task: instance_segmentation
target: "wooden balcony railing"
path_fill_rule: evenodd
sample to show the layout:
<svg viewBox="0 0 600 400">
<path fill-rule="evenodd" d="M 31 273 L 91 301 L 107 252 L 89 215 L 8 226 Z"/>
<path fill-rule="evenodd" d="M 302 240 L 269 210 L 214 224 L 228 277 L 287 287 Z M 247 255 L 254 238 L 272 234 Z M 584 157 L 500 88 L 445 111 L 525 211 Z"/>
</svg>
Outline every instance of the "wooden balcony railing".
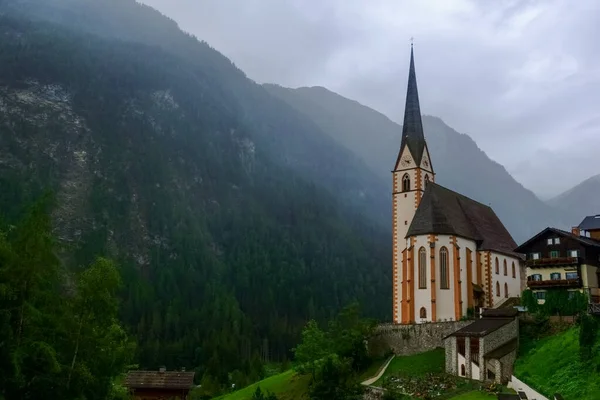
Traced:
<svg viewBox="0 0 600 400">
<path fill-rule="evenodd" d="M 540 267 L 549 266 L 570 265 L 579 264 L 582 258 L 578 257 L 559 257 L 557 258 L 542 258 L 534 260 L 532 259 L 526 261 L 526 265 L 529 267 L 534 267 L 538 266 Z"/>
<path fill-rule="evenodd" d="M 588 313 L 594 315 L 600 315 L 600 303 L 589 303 L 588 306 Z"/>
<path fill-rule="evenodd" d="M 580 288 L 582 285 L 581 281 L 578 277 L 574 279 L 547 280 L 538 280 L 540 281 L 532 280 L 528 280 L 527 283 L 528 287 L 533 288 L 550 288 L 557 287 L 576 288 Z"/>
</svg>

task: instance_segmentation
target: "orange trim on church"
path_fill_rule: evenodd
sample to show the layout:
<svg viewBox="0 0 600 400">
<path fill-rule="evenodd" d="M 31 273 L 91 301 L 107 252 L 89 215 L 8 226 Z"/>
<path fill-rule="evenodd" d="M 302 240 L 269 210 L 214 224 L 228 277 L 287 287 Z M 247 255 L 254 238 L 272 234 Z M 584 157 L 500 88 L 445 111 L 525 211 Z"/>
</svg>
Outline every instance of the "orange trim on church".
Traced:
<svg viewBox="0 0 600 400">
<path fill-rule="evenodd" d="M 454 269 L 454 283 L 455 291 L 454 289 L 455 312 L 455 320 L 459 321 L 462 316 L 462 294 L 460 272 L 460 257 L 458 248 L 457 239 L 455 236 L 451 236 L 450 238 L 453 251 Z"/>
<path fill-rule="evenodd" d="M 482 284 L 483 279 L 482 278 L 482 267 L 481 258 L 482 254 L 479 250 L 476 253 L 476 268 L 477 284 L 483 287 Z"/>
<path fill-rule="evenodd" d="M 467 247 L 466 252 L 467 284 L 467 308 L 472 308 L 474 304 L 473 292 L 472 273 L 472 250 Z"/>
<path fill-rule="evenodd" d="M 407 257 L 407 249 L 402 250 L 402 301 L 401 305 L 402 309 L 401 316 L 401 323 L 405 324 L 409 322 L 408 317 L 409 317 L 408 308 L 408 294 Z"/>
<path fill-rule="evenodd" d="M 485 259 L 486 275 L 486 284 L 487 288 L 486 292 L 487 292 L 488 307 L 493 307 L 493 300 L 492 283 L 491 260 L 491 253 L 489 250 L 485 255 L 486 261 Z"/>
<path fill-rule="evenodd" d="M 420 203 L 422 197 L 422 193 L 421 168 L 417 168 L 416 171 L 416 188 L 417 190 L 415 196 L 415 210 L 417 209 Z"/>
<path fill-rule="evenodd" d="M 436 282 L 435 251 L 435 243 L 438 239 L 436 234 L 429 235 L 429 239 L 430 261 L 430 265 L 431 287 L 431 321 L 434 322 L 437 320 L 436 297 Z"/>
<path fill-rule="evenodd" d="M 409 323 L 414 323 L 415 319 L 415 304 L 414 300 L 415 296 L 415 265 L 414 258 L 416 237 L 410 237 L 409 260 L 409 298 L 408 303 L 409 313 Z"/>
</svg>

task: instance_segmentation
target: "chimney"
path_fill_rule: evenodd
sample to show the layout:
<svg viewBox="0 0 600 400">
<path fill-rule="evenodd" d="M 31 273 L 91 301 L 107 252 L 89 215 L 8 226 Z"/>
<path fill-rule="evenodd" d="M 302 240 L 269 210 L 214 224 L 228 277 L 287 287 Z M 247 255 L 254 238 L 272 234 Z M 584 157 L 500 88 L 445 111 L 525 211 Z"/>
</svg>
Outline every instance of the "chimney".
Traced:
<svg viewBox="0 0 600 400">
<path fill-rule="evenodd" d="M 165 366 L 161 366 L 159 369 L 159 373 L 163 373 L 166 372 L 166 368 Z"/>
<path fill-rule="evenodd" d="M 572 227 L 572 234 L 579 237 L 580 235 L 580 228 L 578 227 Z"/>
</svg>

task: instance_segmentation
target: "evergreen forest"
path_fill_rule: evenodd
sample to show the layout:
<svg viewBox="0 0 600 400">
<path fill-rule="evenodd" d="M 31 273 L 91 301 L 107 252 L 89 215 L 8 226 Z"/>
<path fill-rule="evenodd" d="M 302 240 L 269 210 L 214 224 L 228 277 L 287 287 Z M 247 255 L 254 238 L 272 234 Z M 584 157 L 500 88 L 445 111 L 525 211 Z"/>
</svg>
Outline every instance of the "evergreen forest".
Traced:
<svg viewBox="0 0 600 400">
<path fill-rule="evenodd" d="M 195 371 L 197 383 L 219 387 L 242 386 L 264 377 L 266 364 L 290 359 L 308 320 L 325 322 L 355 300 L 362 304 L 367 317 L 389 320 L 391 247 L 387 217 L 386 198 L 385 188 L 351 153 L 337 145 L 312 122 L 250 80 L 228 60 L 206 44 L 180 31 L 173 22 L 133 0 L 104 2 L 57 0 L 39 2 L 32 0 L 0 4 L 0 214 L 3 220 L 0 250 L 0 398 L 38 398 L 41 391 L 56 388 L 54 398 L 111 398 L 115 379 L 131 365 L 144 369 L 183 368 Z"/>
</svg>

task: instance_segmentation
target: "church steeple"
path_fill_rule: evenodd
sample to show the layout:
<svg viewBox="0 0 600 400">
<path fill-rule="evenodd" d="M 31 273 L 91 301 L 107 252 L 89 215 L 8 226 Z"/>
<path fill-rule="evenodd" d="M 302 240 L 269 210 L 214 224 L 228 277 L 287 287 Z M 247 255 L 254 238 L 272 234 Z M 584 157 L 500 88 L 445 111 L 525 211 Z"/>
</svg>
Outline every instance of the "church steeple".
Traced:
<svg viewBox="0 0 600 400">
<path fill-rule="evenodd" d="M 401 143 L 399 157 L 402 153 L 407 146 L 417 166 L 421 164 L 422 157 L 425 147 L 425 140 L 423 130 L 418 93 L 415 69 L 413 47 L 411 43 L 411 49 L 410 62 L 406 101 Z"/>
</svg>

